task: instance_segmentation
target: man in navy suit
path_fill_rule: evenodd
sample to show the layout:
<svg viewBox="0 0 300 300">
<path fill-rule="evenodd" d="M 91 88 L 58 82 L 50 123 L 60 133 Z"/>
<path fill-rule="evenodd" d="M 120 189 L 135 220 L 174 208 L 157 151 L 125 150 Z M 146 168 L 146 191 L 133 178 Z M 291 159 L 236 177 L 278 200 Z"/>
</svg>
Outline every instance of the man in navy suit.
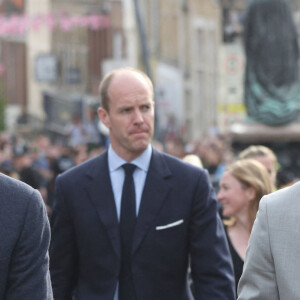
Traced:
<svg viewBox="0 0 300 300">
<path fill-rule="evenodd" d="M 43 200 L 39 192 L 22 182 L 0 173 L 0 300 L 13 300 L 17 299 L 28 300 L 38 299 L 49 300 L 53 299 L 50 279 L 48 249 L 50 242 L 50 229 L 47 214 Z"/>
<path fill-rule="evenodd" d="M 50 249 L 50 268 L 55 299 L 60 300 L 74 299 L 81 300 L 183 300 L 193 299 L 187 278 L 189 264 L 193 281 L 195 299 L 224 300 L 235 300 L 233 269 L 221 221 L 218 216 L 216 199 L 206 172 L 153 149 L 150 143 L 153 136 L 154 120 L 153 86 L 150 80 L 143 72 L 130 68 L 113 70 L 103 80 L 100 86 L 102 105 L 98 112 L 102 122 L 109 128 L 111 145 L 105 153 L 82 164 L 59 176 L 56 181 L 56 196 L 52 217 L 52 241 Z M 124 218 L 122 204 L 122 190 L 125 174 L 122 166 L 128 162 L 134 165 L 133 177 L 135 196 L 135 218 L 129 257 L 124 259 L 124 246 L 120 219 Z M 127 265 L 128 293 L 123 293 L 124 279 L 121 275 L 124 264 Z M 132 220 L 128 217 L 128 224 Z"/>
</svg>

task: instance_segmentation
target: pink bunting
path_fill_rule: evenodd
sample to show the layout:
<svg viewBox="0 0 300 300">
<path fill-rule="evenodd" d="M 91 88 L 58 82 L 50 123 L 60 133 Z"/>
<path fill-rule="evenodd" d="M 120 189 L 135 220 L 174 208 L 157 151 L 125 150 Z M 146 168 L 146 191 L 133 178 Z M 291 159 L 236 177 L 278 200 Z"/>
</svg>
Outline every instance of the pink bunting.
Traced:
<svg viewBox="0 0 300 300">
<path fill-rule="evenodd" d="M 61 13 L 55 16 L 54 14 L 48 13 L 50 14 L 30 16 L 22 15 L 15 15 L 9 16 L 0 15 L 0 36 L 19 35 L 23 34 L 29 30 L 37 31 L 41 29 L 41 27 L 46 26 L 49 30 L 53 30 L 55 28 L 59 28 L 63 31 L 67 32 L 77 27 L 84 27 L 88 28 L 92 30 L 97 30 L 107 28 L 110 26 L 110 20 L 108 16 L 104 15 L 98 15 L 94 14 L 81 16 L 70 16 L 65 13 Z"/>
</svg>

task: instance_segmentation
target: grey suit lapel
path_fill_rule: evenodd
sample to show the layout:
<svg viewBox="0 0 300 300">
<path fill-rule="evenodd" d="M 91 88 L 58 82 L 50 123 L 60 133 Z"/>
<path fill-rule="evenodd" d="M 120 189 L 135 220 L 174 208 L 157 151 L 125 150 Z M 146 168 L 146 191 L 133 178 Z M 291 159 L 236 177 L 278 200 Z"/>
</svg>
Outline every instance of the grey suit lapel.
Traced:
<svg viewBox="0 0 300 300">
<path fill-rule="evenodd" d="M 153 153 L 148 173 L 146 179 L 145 185 L 142 197 L 135 231 L 134 235 L 133 246 L 133 253 L 135 252 L 143 240 L 149 230 L 153 224 L 166 197 L 171 188 L 171 187 L 167 179 L 171 176 L 171 172 L 161 154 L 154 150 L 153 149 Z"/>
<path fill-rule="evenodd" d="M 90 177 L 90 181 L 86 187 L 88 193 L 91 201 L 94 203 L 97 212 L 103 225 L 104 225 L 106 229 L 114 250 L 118 257 L 120 257 L 120 246 L 119 227 L 114 198 L 109 174 L 107 158 L 107 152 L 102 155 L 99 158 L 93 169 L 88 172 L 87 176 Z"/>
</svg>

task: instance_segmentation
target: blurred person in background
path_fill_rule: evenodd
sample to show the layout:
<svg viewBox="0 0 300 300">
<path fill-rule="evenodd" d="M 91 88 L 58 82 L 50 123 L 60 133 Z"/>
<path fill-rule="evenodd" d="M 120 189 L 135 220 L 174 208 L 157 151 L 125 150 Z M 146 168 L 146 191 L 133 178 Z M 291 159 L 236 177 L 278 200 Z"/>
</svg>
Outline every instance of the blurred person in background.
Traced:
<svg viewBox="0 0 300 300">
<path fill-rule="evenodd" d="M 31 154 L 33 164 L 32 165 L 34 168 L 36 170 L 41 174 L 45 181 L 46 183 L 53 175 L 50 166 L 50 161 L 49 156 L 48 154 L 52 146 L 49 138 L 40 132 L 33 141 L 30 142 Z"/>
<path fill-rule="evenodd" d="M 17 173 L 15 172 L 13 164 L 11 160 L 5 160 L 0 163 L 0 172 L 8 176 L 12 177 L 16 179 L 19 179 L 19 177 Z"/>
<path fill-rule="evenodd" d="M 279 189 L 287 187 L 292 185 L 298 181 L 300 180 L 300 177 L 297 177 L 294 173 L 289 170 L 285 168 L 280 168 L 277 173 L 277 178 L 276 183 L 277 181 L 277 189 Z"/>
<path fill-rule="evenodd" d="M 0 172 L 8 176 L 18 179 L 18 176 L 15 171 L 14 168 L 12 160 L 12 149 L 10 141 L 10 137 L 6 134 L 2 133 L 0 133 Z"/>
<path fill-rule="evenodd" d="M 72 118 L 72 121 L 65 126 L 65 131 L 68 137 L 68 145 L 72 147 L 76 147 L 76 146 L 84 144 L 87 142 L 88 134 L 82 120 L 82 118 L 80 114 L 74 114 Z"/>
<path fill-rule="evenodd" d="M 178 139 L 174 140 L 167 140 L 165 143 L 164 148 L 164 152 L 173 156 L 178 157 L 176 158 L 181 158 L 184 154 L 185 153 L 184 148 L 184 144 L 182 140 Z"/>
<path fill-rule="evenodd" d="M 236 287 L 241 276 L 249 238 L 259 205 L 259 202 L 262 196 L 272 192 L 272 184 L 268 173 L 265 167 L 259 162 L 253 159 L 241 159 L 227 166 L 226 170 L 221 179 L 220 184 L 220 188 L 216 198 L 222 203 L 223 210 L 224 224 L 226 233 L 233 262 L 235 275 Z"/>
<path fill-rule="evenodd" d="M 75 165 L 72 148 L 66 145 L 66 143 L 62 145 L 58 144 L 52 145 L 48 151 L 47 154 L 49 161 L 50 168 L 52 176 L 48 182 L 47 189 L 47 204 L 51 209 L 52 207 L 54 198 L 55 184 L 55 180 L 58 175 L 66 171 L 71 168 Z"/>
<path fill-rule="evenodd" d="M 84 162 L 89 158 L 88 153 L 87 145 L 82 145 L 75 147 L 75 149 L 73 150 L 74 154 L 74 159 L 75 165 L 78 165 Z"/>
<path fill-rule="evenodd" d="M 203 165 L 200 158 L 195 154 L 189 154 L 185 155 L 182 159 L 183 161 L 194 165 L 198 167 L 203 168 Z"/>
<path fill-rule="evenodd" d="M 278 165 L 278 161 L 276 156 L 274 152 L 269 148 L 265 146 L 261 145 L 252 145 L 240 152 L 239 157 L 240 159 L 251 158 L 257 160 L 263 164 L 266 168 L 270 176 L 274 191 L 276 188 L 276 182 Z"/>
<path fill-rule="evenodd" d="M 204 166 L 208 171 L 210 175 L 211 181 L 213 185 L 216 192 L 218 191 L 219 185 L 220 180 L 225 170 L 227 165 L 232 162 L 232 158 L 233 156 L 231 147 L 229 142 L 226 136 L 213 136 L 206 139 L 200 144 L 198 146 L 196 152 L 199 156 Z"/>
<path fill-rule="evenodd" d="M 63 144 L 65 145 L 58 145 L 56 148 L 56 152 L 53 153 L 53 157 L 51 165 L 51 168 L 54 173 L 54 177 L 56 177 L 60 174 L 75 166 L 74 156 L 74 152 L 73 148 L 68 146 L 69 145 Z"/>
<path fill-rule="evenodd" d="M 13 162 L 15 170 L 18 172 L 19 178 L 22 181 L 26 183 L 35 189 L 40 189 L 42 186 L 42 180 L 41 176 L 33 167 L 33 162 L 28 149 L 25 145 L 24 147 L 20 147 L 14 148 L 13 157 Z"/>
<path fill-rule="evenodd" d="M 47 211 L 50 214 L 51 209 L 47 202 L 47 187 L 44 180 L 43 176 L 33 167 L 33 161 L 31 156 L 30 151 L 27 146 L 23 145 L 19 145 L 13 149 L 13 162 L 14 168 L 18 176 L 18 179 L 25 183 L 29 184 L 33 188 L 39 190 L 46 205 Z"/>
<path fill-rule="evenodd" d="M 4 132 L 1 132 L 0 135 L 0 162 L 7 160 L 11 160 L 12 156 L 13 149 L 12 144 L 12 140 L 10 135 Z"/>
<path fill-rule="evenodd" d="M 84 127 L 87 135 L 86 140 L 87 145 L 89 151 L 104 145 L 106 143 L 105 142 L 99 129 L 99 119 L 97 114 L 97 110 L 92 107 L 88 107 L 88 114 L 87 119 L 84 123 Z"/>
</svg>

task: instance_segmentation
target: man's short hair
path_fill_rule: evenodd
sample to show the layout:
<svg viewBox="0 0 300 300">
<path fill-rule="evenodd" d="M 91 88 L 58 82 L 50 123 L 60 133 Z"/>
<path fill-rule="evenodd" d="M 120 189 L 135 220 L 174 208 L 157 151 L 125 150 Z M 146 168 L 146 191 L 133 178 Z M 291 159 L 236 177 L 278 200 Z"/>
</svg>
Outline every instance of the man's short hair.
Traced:
<svg viewBox="0 0 300 300">
<path fill-rule="evenodd" d="M 137 69 L 130 67 L 124 67 L 126 68 L 121 68 L 113 70 L 106 75 L 104 77 L 100 83 L 99 88 L 99 90 L 101 102 L 102 107 L 107 111 L 109 111 L 109 101 L 110 101 L 108 93 L 109 87 L 112 81 L 115 76 L 116 75 L 124 71 L 129 71 L 137 73 L 141 75 L 145 79 L 148 84 L 153 98 L 154 93 L 153 86 L 151 79 L 143 72 Z"/>
</svg>

